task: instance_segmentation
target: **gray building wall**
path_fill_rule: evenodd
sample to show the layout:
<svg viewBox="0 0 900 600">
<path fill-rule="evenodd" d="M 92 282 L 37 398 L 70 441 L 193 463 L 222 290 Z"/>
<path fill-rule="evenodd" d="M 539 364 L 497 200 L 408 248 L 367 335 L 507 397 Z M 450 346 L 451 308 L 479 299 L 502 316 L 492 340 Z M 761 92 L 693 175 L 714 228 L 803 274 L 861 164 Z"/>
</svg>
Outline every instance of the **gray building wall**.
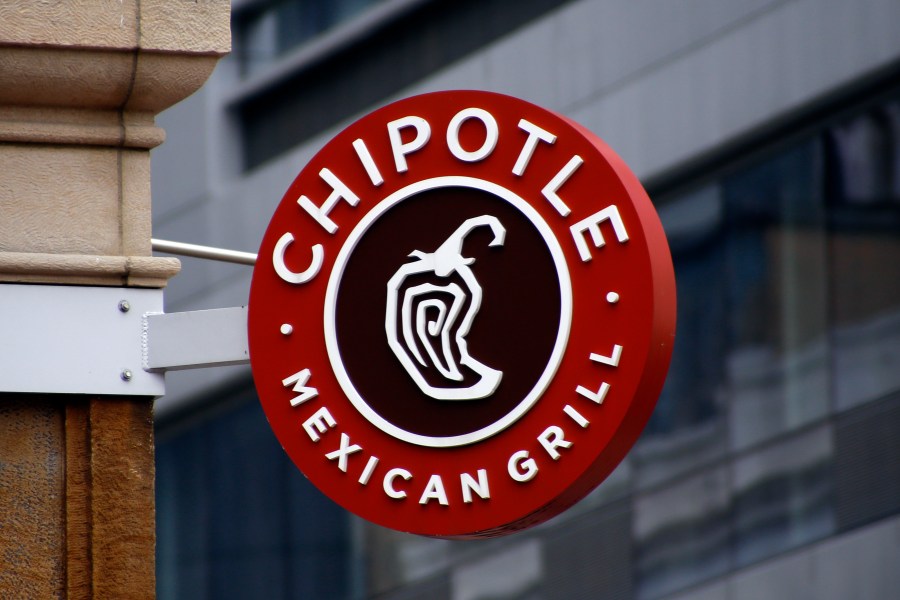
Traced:
<svg viewBox="0 0 900 600">
<path fill-rule="evenodd" d="M 389 100 L 433 90 L 475 88 L 518 96 L 572 117 L 602 137 L 645 182 L 664 181 L 797 116 L 807 114 L 827 99 L 900 65 L 900 4 L 895 0 L 691 0 L 678 1 L 582 0 L 569 2 L 395 94 Z M 161 115 L 157 121 L 168 131 L 168 141 L 153 156 L 154 237 L 255 252 L 271 215 L 293 178 L 320 146 L 358 114 L 252 170 L 242 170 L 240 131 L 231 106 L 278 72 L 279 64 L 242 79 L 236 57 L 224 60 L 202 91 Z M 619 501 L 631 476 L 628 460 L 594 495 L 546 529 L 473 547 L 431 540 L 409 540 L 388 532 L 368 532 L 373 589 L 389 590 L 398 581 L 425 581 L 436 597 L 473 598 L 472 581 L 480 581 L 484 589 L 527 598 L 529 575 L 539 569 L 543 586 L 556 586 L 554 597 L 567 597 L 564 590 L 578 590 L 592 598 L 576 574 L 592 572 L 591 561 L 565 549 L 579 546 L 581 537 L 622 539 L 639 531 L 653 501 L 669 502 L 646 492 L 633 504 L 644 516 L 631 514 L 631 505 Z M 671 597 L 680 599 L 807 598 L 893 598 L 900 583 L 900 518 L 892 517 L 816 542 L 710 580 Z M 251 268 L 183 258 L 183 271 L 165 292 L 168 312 L 247 304 Z M 167 395 L 156 403 L 159 418 L 170 418 L 250 375 L 248 368 L 234 367 L 167 374 Z M 596 548 L 605 563 L 623 561 L 623 577 L 610 576 L 603 589 L 604 597 L 633 597 L 627 566 L 632 550 L 613 545 Z M 340 41 L 343 30 L 285 60 L 301 64 Z M 508 589 L 508 578 L 491 583 L 490 574 L 519 566 L 523 589 Z M 837 425 L 807 431 L 830 455 Z M 555 583 L 553 566 L 579 559 L 588 560 Z M 402 549 L 379 567 L 378 544 Z M 731 469 L 709 474 L 730 483 Z M 715 494 L 706 497 L 711 506 L 685 510 L 715 510 Z M 363 28 L 371 13 L 363 13 L 354 24 Z M 753 470 L 745 461 L 734 470 Z M 709 484 L 687 481 L 684 486 Z"/>
</svg>

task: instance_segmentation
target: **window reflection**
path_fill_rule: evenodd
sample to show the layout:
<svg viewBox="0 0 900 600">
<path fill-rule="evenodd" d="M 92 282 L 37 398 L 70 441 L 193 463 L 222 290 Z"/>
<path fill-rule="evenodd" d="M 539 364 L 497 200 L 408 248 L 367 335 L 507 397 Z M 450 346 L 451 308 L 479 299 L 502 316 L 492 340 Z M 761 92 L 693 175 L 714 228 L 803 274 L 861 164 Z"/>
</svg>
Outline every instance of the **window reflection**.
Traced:
<svg viewBox="0 0 900 600">
<path fill-rule="evenodd" d="M 647 486 L 721 455 L 725 447 L 724 408 L 724 366 L 721 359 L 726 350 L 725 325 L 727 318 L 725 302 L 725 263 L 721 248 L 723 243 L 722 228 L 723 210 L 718 186 L 712 185 L 681 196 L 662 205 L 660 215 L 673 253 L 678 298 L 677 331 L 672 359 L 666 383 L 650 421 L 640 442 L 633 451 L 637 485 Z"/>
<path fill-rule="evenodd" d="M 748 167 L 723 180 L 723 191 L 729 225 L 726 248 L 728 266 L 729 344 L 726 367 L 731 408 L 729 418 L 732 448 L 741 449 L 824 416 L 828 411 L 826 255 L 821 147 L 815 142 L 807 142 Z"/>
<path fill-rule="evenodd" d="M 513 545 L 480 560 L 459 567 L 452 573 L 452 600 L 537 600 L 543 597 L 540 586 L 543 575 L 543 561 L 540 541 L 536 539 L 529 539 L 523 542 Z"/>
<path fill-rule="evenodd" d="M 831 427 L 823 426 L 808 433 L 741 458 L 735 462 L 733 471 L 735 526 L 735 547 L 736 567 L 743 566 L 780 552 L 827 536 L 835 530 Z"/>
<path fill-rule="evenodd" d="M 377 3 L 382 0 L 269 0 L 235 14 L 235 53 L 240 60 L 242 74 L 247 75 L 255 73 L 290 51 L 318 35 L 355 16 L 367 7 Z"/>
<path fill-rule="evenodd" d="M 637 598 L 649 600 L 726 572 L 730 562 L 730 516 L 731 506 L 727 471 L 724 467 L 709 470 L 656 492 L 645 494 L 635 499 L 633 534 L 636 550 Z"/>
<path fill-rule="evenodd" d="M 827 134 L 833 145 L 832 193 L 836 204 L 848 206 L 869 206 L 897 202 L 897 185 L 898 159 L 896 155 L 898 134 L 900 127 L 900 102 L 893 101 L 832 127 Z"/>
<path fill-rule="evenodd" d="M 453 542 L 416 536 L 368 524 L 365 531 L 365 551 L 368 589 L 373 593 L 383 593 L 419 581 L 427 579 L 449 568 L 452 563 L 454 546 L 470 544 L 465 542 Z"/>
<path fill-rule="evenodd" d="M 831 163 L 829 183 L 830 211 L 833 320 L 832 326 L 835 364 L 834 390 L 837 408 L 841 410 L 872 400 L 900 387 L 900 315 L 900 218 L 900 100 L 895 99 L 834 127 L 828 133 Z"/>
</svg>

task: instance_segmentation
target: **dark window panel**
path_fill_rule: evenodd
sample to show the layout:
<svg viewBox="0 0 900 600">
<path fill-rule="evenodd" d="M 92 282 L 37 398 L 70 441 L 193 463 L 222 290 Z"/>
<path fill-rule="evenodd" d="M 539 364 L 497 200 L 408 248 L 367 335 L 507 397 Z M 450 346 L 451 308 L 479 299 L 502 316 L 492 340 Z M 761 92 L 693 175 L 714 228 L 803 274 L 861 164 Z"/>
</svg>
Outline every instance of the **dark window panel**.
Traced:
<svg viewBox="0 0 900 600">
<path fill-rule="evenodd" d="M 251 169 L 369 107 L 382 102 L 396 91 L 408 86 L 563 4 L 568 0 L 464 0 L 453 2 L 436 0 L 386 26 L 354 45 L 252 97 L 240 101 L 234 108 L 242 128 L 245 168 Z"/>
<path fill-rule="evenodd" d="M 544 597 L 548 599 L 568 600 L 582 598 L 603 598 L 609 600 L 629 600 L 634 597 L 631 562 L 632 550 L 630 531 L 632 514 L 630 499 L 623 499 L 605 505 L 602 510 L 594 511 L 547 532 L 544 538 L 544 557 L 546 569 L 543 585 Z"/>
<path fill-rule="evenodd" d="M 490 546 L 490 552 L 482 552 L 480 556 L 467 558 L 464 562 L 453 567 L 451 579 L 452 597 L 456 599 L 487 600 L 541 600 L 545 598 L 544 579 L 546 575 L 545 551 L 541 539 L 534 537 L 512 537 Z"/>
<path fill-rule="evenodd" d="M 422 599 L 433 600 L 451 600 L 451 586 L 449 577 L 446 574 L 428 581 L 406 586 L 400 589 L 372 596 L 372 600 L 418 600 Z"/>
<path fill-rule="evenodd" d="M 347 512 L 323 497 L 289 461 L 272 434 L 258 401 L 247 389 L 234 392 L 240 398 L 222 399 L 226 408 L 181 424 L 178 431 L 160 433 L 157 446 L 158 508 L 158 594 L 160 598 L 307 598 L 338 599 L 350 597 L 354 570 Z"/>
<path fill-rule="evenodd" d="M 209 545 L 212 524 L 210 512 L 209 489 L 210 466 L 205 451 L 206 437 L 201 431 L 197 435 L 183 436 L 167 443 L 159 442 L 156 449 L 157 559 L 157 578 L 158 596 L 163 599 L 191 597 L 200 600 L 209 599 L 208 590 L 210 576 Z"/>
<path fill-rule="evenodd" d="M 895 393 L 881 400 L 840 414 L 836 423 L 837 516 L 839 531 L 845 531 L 900 512 L 900 393 Z"/>
<path fill-rule="evenodd" d="M 729 347 L 725 358 L 730 402 L 729 424 L 732 448 L 743 449 L 791 429 L 805 425 L 825 416 L 829 410 L 827 326 L 827 261 L 823 188 L 823 161 L 821 145 L 811 139 L 746 166 L 723 179 L 722 186 L 728 224 L 728 239 L 725 245 L 728 283 Z"/>
<path fill-rule="evenodd" d="M 838 410 L 847 409 L 900 388 L 900 316 L 900 223 L 900 100 L 896 98 L 838 124 L 828 131 L 829 155 L 830 245 L 831 295 L 833 310 L 831 328 L 834 347 L 834 392 Z"/>
<path fill-rule="evenodd" d="M 726 265 L 724 251 L 723 210 L 718 186 L 710 185 L 671 199 L 662 206 L 661 217 L 672 247 L 677 289 L 677 330 L 672 358 L 666 382 L 646 430 L 632 453 L 638 487 L 646 487 L 715 459 L 726 449 L 725 407 L 724 403 L 725 365 L 723 360 L 727 348 Z"/>
<path fill-rule="evenodd" d="M 774 555 L 828 536 L 835 531 L 833 449 L 831 427 L 822 426 L 737 459 L 733 467 L 735 536 L 735 567 L 742 567 Z"/>
<path fill-rule="evenodd" d="M 364 9 L 383 0 L 329 0 L 324 2 L 313 0 L 273 0 L 258 3 L 248 9 L 240 10 L 233 15 L 234 51 L 239 61 L 242 74 L 249 75 L 262 69 L 305 42 L 355 16 Z"/>
<path fill-rule="evenodd" d="M 732 506 L 727 468 L 721 467 L 702 472 L 653 492 L 638 495 L 635 499 L 632 535 L 635 546 L 634 562 L 635 568 L 636 597 L 641 600 L 652 600 L 723 574 L 731 568 Z"/>
</svg>

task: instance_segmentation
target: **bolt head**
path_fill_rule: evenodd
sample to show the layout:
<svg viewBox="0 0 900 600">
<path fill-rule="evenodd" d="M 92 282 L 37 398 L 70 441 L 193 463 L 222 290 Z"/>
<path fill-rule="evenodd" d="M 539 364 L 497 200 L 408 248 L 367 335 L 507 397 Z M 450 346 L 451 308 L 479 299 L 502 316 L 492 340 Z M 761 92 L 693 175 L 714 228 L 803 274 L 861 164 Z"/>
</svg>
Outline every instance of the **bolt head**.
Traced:
<svg viewBox="0 0 900 600">
<path fill-rule="evenodd" d="M 125 381 L 129 381 L 133 378 L 133 374 L 131 370 L 127 369 L 123 369 L 120 374 L 122 380 Z"/>
<path fill-rule="evenodd" d="M 131 309 L 130 302 L 128 301 L 123 299 L 118 303 L 118 307 L 120 311 L 124 313 L 129 311 Z"/>
</svg>

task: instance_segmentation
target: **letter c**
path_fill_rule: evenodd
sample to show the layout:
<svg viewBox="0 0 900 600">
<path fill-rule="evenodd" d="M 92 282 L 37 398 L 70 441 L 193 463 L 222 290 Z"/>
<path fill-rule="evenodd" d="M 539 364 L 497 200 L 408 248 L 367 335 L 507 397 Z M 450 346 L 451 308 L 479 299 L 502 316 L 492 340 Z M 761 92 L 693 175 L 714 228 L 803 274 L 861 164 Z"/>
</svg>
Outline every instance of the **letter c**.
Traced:
<svg viewBox="0 0 900 600">
<path fill-rule="evenodd" d="M 405 480 L 409 480 L 412 478 L 412 474 L 404 468 L 392 468 L 385 474 L 383 482 L 383 489 L 388 496 L 395 499 L 404 499 L 408 494 L 402 490 L 398 490 L 394 488 L 393 483 L 397 476 L 401 477 Z"/>
<path fill-rule="evenodd" d="M 273 265 L 276 272 L 281 279 L 288 283 L 295 284 L 302 284 L 308 282 L 316 276 L 323 265 L 324 257 L 324 250 L 322 244 L 317 244 L 312 247 L 312 261 L 309 267 L 302 272 L 296 273 L 287 268 L 284 258 L 285 252 L 287 248 L 294 240 L 293 236 L 290 232 L 286 232 L 277 242 L 273 252 Z"/>
</svg>

